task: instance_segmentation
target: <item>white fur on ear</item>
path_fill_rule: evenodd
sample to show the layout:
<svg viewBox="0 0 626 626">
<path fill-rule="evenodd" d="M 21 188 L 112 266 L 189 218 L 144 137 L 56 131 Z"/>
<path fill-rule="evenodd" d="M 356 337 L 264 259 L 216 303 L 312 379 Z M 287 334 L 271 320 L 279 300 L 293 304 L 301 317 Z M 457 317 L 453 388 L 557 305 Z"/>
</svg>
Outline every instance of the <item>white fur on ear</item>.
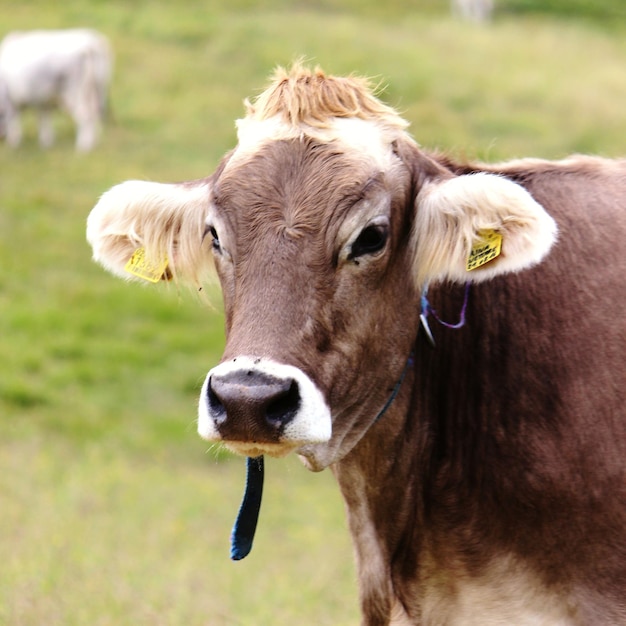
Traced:
<svg viewBox="0 0 626 626">
<path fill-rule="evenodd" d="M 202 239 L 209 202 L 209 184 L 207 180 L 176 184 L 167 184 L 139 181 L 128 181 L 114 187 L 104 194 L 89 215 L 87 222 L 87 239 L 93 249 L 93 258 L 111 272 L 128 280 L 135 278 L 126 268 L 134 253 L 143 248 L 142 254 L 151 264 L 165 268 L 163 273 L 195 283 L 199 282 L 211 255 L 202 250 Z"/>
<path fill-rule="evenodd" d="M 418 287 L 434 282 L 446 280 L 465 283 L 482 281 L 503 273 L 518 271 L 540 262 L 556 241 L 557 224 L 523 187 L 503 177 L 486 173 L 477 173 L 429 183 L 420 191 L 416 200 L 414 276 Z M 484 265 L 468 271 L 468 259 L 473 248 L 487 231 L 493 231 L 502 237 L 501 251 L 498 256 Z"/>
</svg>

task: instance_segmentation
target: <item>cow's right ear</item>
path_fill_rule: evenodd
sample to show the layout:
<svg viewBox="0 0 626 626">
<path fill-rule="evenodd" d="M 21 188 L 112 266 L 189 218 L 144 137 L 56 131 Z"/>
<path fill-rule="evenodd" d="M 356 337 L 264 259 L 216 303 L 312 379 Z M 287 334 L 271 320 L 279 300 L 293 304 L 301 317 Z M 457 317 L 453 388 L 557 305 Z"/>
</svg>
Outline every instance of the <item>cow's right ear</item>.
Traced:
<svg viewBox="0 0 626 626">
<path fill-rule="evenodd" d="M 203 245 L 203 235 L 208 208 L 210 185 L 209 179 L 186 183 L 167 184 L 139 181 L 128 181 L 114 187 L 104 194 L 89 215 L 87 222 L 87 239 L 93 249 L 93 258 L 111 272 L 126 279 L 142 279 L 154 282 L 171 278 L 196 284 L 200 283 L 203 275 L 212 263 L 212 255 L 208 253 Z"/>
</svg>

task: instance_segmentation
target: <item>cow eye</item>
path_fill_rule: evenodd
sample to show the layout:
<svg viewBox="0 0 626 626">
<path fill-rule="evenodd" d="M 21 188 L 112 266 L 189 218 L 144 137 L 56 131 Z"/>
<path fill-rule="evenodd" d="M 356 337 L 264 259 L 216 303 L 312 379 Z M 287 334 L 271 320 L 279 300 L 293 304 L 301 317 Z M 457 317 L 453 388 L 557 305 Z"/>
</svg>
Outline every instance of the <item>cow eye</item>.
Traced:
<svg viewBox="0 0 626 626">
<path fill-rule="evenodd" d="M 211 225 L 207 225 L 203 234 L 203 241 L 209 234 L 212 239 L 212 249 L 218 252 L 222 249 L 221 248 L 219 238 L 216 229 Z"/>
<path fill-rule="evenodd" d="M 348 259 L 354 259 L 361 256 L 369 254 L 373 254 L 381 250 L 386 244 L 388 236 L 388 228 L 386 224 L 371 224 L 364 228 L 356 239 L 352 244 Z"/>
</svg>

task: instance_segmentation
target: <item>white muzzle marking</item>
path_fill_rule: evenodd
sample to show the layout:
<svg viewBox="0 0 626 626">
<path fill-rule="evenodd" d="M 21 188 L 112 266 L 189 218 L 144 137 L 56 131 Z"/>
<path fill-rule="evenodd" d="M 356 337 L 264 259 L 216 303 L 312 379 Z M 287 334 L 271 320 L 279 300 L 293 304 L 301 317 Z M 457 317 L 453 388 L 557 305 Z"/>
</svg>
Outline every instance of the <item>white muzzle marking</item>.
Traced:
<svg viewBox="0 0 626 626">
<path fill-rule="evenodd" d="M 295 449 L 307 444 L 329 442 L 332 432 L 331 414 L 321 392 L 311 379 L 298 368 L 268 359 L 245 356 L 241 356 L 216 366 L 208 374 L 202 388 L 199 404 L 198 432 L 201 437 L 210 441 L 222 441 L 234 452 L 248 456 L 267 454 L 271 456 L 283 456 Z M 293 381 L 297 385 L 299 396 L 297 411 L 282 428 L 277 443 L 225 439 L 220 432 L 219 426 L 222 421 L 232 419 L 227 415 L 217 414 L 209 399 L 211 379 L 239 375 L 248 377 L 258 375 L 282 381 Z"/>
</svg>

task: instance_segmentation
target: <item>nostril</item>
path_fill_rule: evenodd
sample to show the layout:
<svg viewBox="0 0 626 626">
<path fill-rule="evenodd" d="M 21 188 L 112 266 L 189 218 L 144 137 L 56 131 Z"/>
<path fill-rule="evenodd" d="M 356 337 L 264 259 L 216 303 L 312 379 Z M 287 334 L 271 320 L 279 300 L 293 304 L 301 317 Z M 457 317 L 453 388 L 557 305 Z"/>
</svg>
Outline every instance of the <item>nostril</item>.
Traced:
<svg viewBox="0 0 626 626">
<path fill-rule="evenodd" d="M 265 417 L 268 424 L 278 429 L 282 428 L 295 418 L 300 407 L 301 398 L 299 388 L 296 381 L 292 380 L 288 388 L 280 394 L 279 394 L 265 407 Z"/>
<path fill-rule="evenodd" d="M 207 393 L 210 412 L 215 422 L 218 424 L 225 420 L 227 415 L 226 408 L 214 390 L 212 383 L 213 381 L 211 377 L 209 380 Z"/>
</svg>

